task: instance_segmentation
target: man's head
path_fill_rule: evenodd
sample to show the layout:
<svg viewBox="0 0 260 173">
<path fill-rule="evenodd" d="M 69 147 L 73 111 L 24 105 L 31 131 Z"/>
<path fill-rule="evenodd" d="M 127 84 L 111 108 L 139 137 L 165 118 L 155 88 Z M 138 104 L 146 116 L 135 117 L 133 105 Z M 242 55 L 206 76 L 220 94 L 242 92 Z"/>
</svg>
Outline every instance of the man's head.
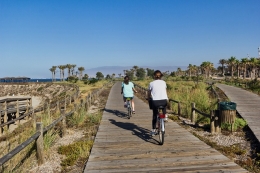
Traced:
<svg viewBox="0 0 260 173">
<path fill-rule="evenodd" d="M 160 70 L 156 70 L 154 73 L 154 78 L 157 79 L 161 79 L 161 78 L 163 75 Z"/>
</svg>

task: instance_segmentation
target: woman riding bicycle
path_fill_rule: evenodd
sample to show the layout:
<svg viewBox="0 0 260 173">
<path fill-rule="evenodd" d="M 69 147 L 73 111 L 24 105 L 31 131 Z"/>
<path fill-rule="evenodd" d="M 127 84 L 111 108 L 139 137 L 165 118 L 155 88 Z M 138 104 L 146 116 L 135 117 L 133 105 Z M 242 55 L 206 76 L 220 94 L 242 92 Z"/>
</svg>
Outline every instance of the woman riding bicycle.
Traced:
<svg viewBox="0 0 260 173">
<path fill-rule="evenodd" d="M 129 98 L 131 99 L 131 103 L 133 112 L 134 115 L 135 113 L 135 108 L 133 99 L 134 97 L 134 92 L 137 92 L 134 87 L 134 84 L 133 83 L 129 81 L 129 76 L 125 76 L 124 78 L 124 82 L 123 80 L 122 85 L 121 94 L 123 94 L 124 106 L 125 108 L 127 104 L 126 101 L 126 99 Z"/>
<path fill-rule="evenodd" d="M 152 99 L 153 111 L 152 127 L 151 134 L 153 137 L 155 134 L 156 124 L 157 120 L 158 108 L 160 106 L 164 106 L 163 113 L 166 114 L 166 108 L 168 100 L 167 92 L 166 90 L 167 86 L 165 81 L 161 79 L 163 75 L 160 70 L 156 70 L 154 73 L 154 81 L 153 81 L 149 84 L 148 93 L 148 99 Z"/>
</svg>

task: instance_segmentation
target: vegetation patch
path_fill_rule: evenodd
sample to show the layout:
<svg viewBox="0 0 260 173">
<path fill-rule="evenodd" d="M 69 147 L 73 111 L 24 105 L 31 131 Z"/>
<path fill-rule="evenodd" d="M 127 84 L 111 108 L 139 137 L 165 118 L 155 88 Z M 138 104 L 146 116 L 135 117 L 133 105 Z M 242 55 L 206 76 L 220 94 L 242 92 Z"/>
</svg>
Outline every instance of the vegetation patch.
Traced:
<svg viewBox="0 0 260 173">
<path fill-rule="evenodd" d="M 247 122 L 242 118 L 237 118 L 236 117 L 235 122 L 233 125 L 228 123 L 222 123 L 221 125 L 221 129 L 226 130 L 227 130 L 231 131 L 232 129 L 231 129 L 232 127 L 235 132 L 236 131 L 240 129 L 243 129 L 246 125 L 247 127 Z"/>
<path fill-rule="evenodd" d="M 62 162 L 61 164 L 63 167 L 70 166 L 74 165 L 76 161 L 80 158 L 82 158 L 86 159 L 89 157 L 90 149 L 92 148 L 93 142 L 92 140 L 89 140 L 85 141 L 78 141 L 68 145 L 62 146 L 58 148 L 58 153 L 66 156 L 66 157 Z"/>
</svg>

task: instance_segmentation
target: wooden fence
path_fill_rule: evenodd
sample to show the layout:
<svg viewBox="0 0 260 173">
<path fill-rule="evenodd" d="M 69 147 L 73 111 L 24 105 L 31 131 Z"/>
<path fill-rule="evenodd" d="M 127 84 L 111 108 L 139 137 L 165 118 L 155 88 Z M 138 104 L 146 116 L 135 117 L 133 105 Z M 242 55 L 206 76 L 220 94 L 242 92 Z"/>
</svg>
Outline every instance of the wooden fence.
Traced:
<svg viewBox="0 0 260 173">
<path fill-rule="evenodd" d="M 43 138 L 47 131 L 48 131 L 54 127 L 60 122 L 61 122 L 61 130 L 62 134 L 61 137 L 65 135 L 66 133 L 66 118 L 82 107 L 84 107 L 87 111 L 89 108 L 94 102 L 98 97 L 101 91 L 111 83 L 106 83 L 103 87 L 96 90 L 95 90 L 86 96 L 85 99 L 81 99 L 79 103 L 76 103 L 75 101 L 79 96 L 79 90 L 71 97 L 67 97 L 63 100 L 58 101 L 55 103 L 49 104 L 51 103 L 47 103 L 42 107 L 37 109 L 37 111 L 45 110 L 44 109 L 44 107 L 49 107 L 55 109 L 55 108 L 60 110 L 60 116 L 53 122 L 49 125 L 47 127 L 43 128 L 42 122 L 36 122 L 36 133 L 30 137 L 25 141 L 15 148 L 10 152 L 1 158 L 0 159 L 0 167 L 2 167 L 2 172 L 4 168 L 4 166 L 3 165 L 18 153 L 20 152 L 26 147 L 33 142 L 36 141 L 36 150 L 38 162 L 39 166 L 40 165 L 44 163 L 43 152 Z M 66 105 L 71 104 L 74 100 L 74 109 L 71 111 L 67 113 L 65 113 L 66 109 Z"/>
<path fill-rule="evenodd" d="M 3 133 L 5 125 L 6 127 L 7 125 L 7 130 L 9 130 L 9 125 L 13 123 L 18 122 L 18 124 L 20 124 L 20 120 L 24 118 L 28 118 L 29 116 L 27 115 L 32 115 L 32 110 L 31 112 L 32 106 L 32 101 L 31 97 L 9 97 L 0 100 L 0 137 Z M 23 113 L 22 117 L 21 115 L 20 117 L 20 113 Z"/>
<path fill-rule="evenodd" d="M 197 109 L 196 110 L 195 103 L 191 103 L 191 114 L 190 118 L 192 123 L 196 124 L 196 113 L 197 113 L 210 119 L 210 132 L 213 133 L 219 133 L 221 132 L 220 123 L 221 125 L 220 119 L 219 110 L 212 110 L 211 109 L 210 114 L 203 113 L 203 112 Z M 187 104 L 173 99 L 169 99 L 169 103 L 170 103 L 168 108 L 172 111 L 172 104 L 178 104 L 177 109 L 178 107 L 177 112 L 178 116 L 180 116 L 182 115 L 181 110 L 182 104 Z M 139 93 L 141 93 L 145 98 L 147 95 L 148 89 L 145 88 L 141 86 L 135 84 L 135 86 Z M 213 84 L 211 84 L 210 86 L 209 84 L 209 89 L 211 89 L 218 101 L 217 102 L 218 106 L 220 101 L 220 100 L 219 96 L 215 90 L 213 86 Z"/>
</svg>

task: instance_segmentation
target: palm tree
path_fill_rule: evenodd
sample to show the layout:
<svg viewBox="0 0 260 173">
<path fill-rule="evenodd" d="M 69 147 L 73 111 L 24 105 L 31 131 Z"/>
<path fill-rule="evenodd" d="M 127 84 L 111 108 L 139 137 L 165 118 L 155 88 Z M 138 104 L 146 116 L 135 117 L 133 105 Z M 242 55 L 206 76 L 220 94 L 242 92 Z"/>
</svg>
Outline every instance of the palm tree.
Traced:
<svg viewBox="0 0 260 173">
<path fill-rule="evenodd" d="M 210 72 L 213 68 L 214 69 L 213 63 L 212 63 L 208 61 L 204 61 L 206 62 L 202 62 L 202 64 L 200 66 L 203 71 L 204 71 L 206 79 L 207 78 L 208 78 L 210 74 Z"/>
<path fill-rule="evenodd" d="M 71 74 L 72 65 L 71 64 L 67 64 L 66 67 L 68 70 L 68 78 Z"/>
<path fill-rule="evenodd" d="M 176 73 L 177 77 L 178 76 L 182 75 L 182 71 L 180 67 L 178 67 Z"/>
<path fill-rule="evenodd" d="M 227 60 L 227 62 L 228 64 L 231 69 L 231 76 L 233 79 L 234 67 L 236 63 L 236 57 L 232 56 Z"/>
<path fill-rule="evenodd" d="M 198 67 L 195 65 L 194 64 L 191 68 L 191 70 L 192 76 L 196 76 L 198 72 Z"/>
<path fill-rule="evenodd" d="M 60 70 L 60 81 L 62 81 L 62 65 L 59 65 L 58 67 Z"/>
<path fill-rule="evenodd" d="M 135 77 L 136 75 L 137 70 L 139 67 L 135 65 L 134 67 L 133 65 L 133 71 Z"/>
<path fill-rule="evenodd" d="M 72 77 L 74 74 L 74 72 L 76 65 L 74 64 L 71 65 L 72 71 L 71 70 L 72 73 Z"/>
<path fill-rule="evenodd" d="M 242 58 L 241 61 L 243 68 L 243 79 L 247 78 L 246 77 L 247 71 L 247 64 L 249 64 L 249 59 L 247 58 Z"/>
<path fill-rule="evenodd" d="M 62 71 L 62 81 L 64 81 L 64 70 L 66 69 L 66 65 L 62 65 L 62 69 L 61 67 Z"/>
<path fill-rule="evenodd" d="M 78 67 L 79 75 L 79 79 L 82 80 L 83 72 L 85 69 L 84 67 Z"/>
<path fill-rule="evenodd" d="M 56 77 L 54 76 L 56 76 L 56 72 L 57 66 L 52 66 L 53 70 L 54 70 L 53 73 L 53 80 L 56 81 Z"/>
<path fill-rule="evenodd" d="M 190 78 L 193 70 L 193 65 L 191 64 L 189 64 L 188 69 L 189 76 Z"/>
<path fill-rule="evenodd" d="M 256 71 L 257 65 L 259 60 L 257 58 L 253 57 L 249 59 L 251 60 L 249 61 L 251 68 L 250 67 L 251 70 L 250 72 L 251 76 L 250 74 L 251 79 L 256 77 Z"/>
<path fill-rule="evenodd" d="M 238 79 L 240 75 L 241 63 L 237 58 L 235 62 L 236 66 L 237 74 L 237 79 Z"/>
<path fill-rule="evenodd" d="M 227 62 L 228 61 L 224 59 L 220 59 L 219 61 L 219 65 L 220 63 L 222 67 L 222 76 L 224 76 L 224 66 Z"/>
<path fill-rule="evenodd" d="M 55 70 L 52 65 L 52 68 L 48 69 L 51 71 L 52 75 L 52 83 L 54 80 L 54 72 Z"/>
</svg>

